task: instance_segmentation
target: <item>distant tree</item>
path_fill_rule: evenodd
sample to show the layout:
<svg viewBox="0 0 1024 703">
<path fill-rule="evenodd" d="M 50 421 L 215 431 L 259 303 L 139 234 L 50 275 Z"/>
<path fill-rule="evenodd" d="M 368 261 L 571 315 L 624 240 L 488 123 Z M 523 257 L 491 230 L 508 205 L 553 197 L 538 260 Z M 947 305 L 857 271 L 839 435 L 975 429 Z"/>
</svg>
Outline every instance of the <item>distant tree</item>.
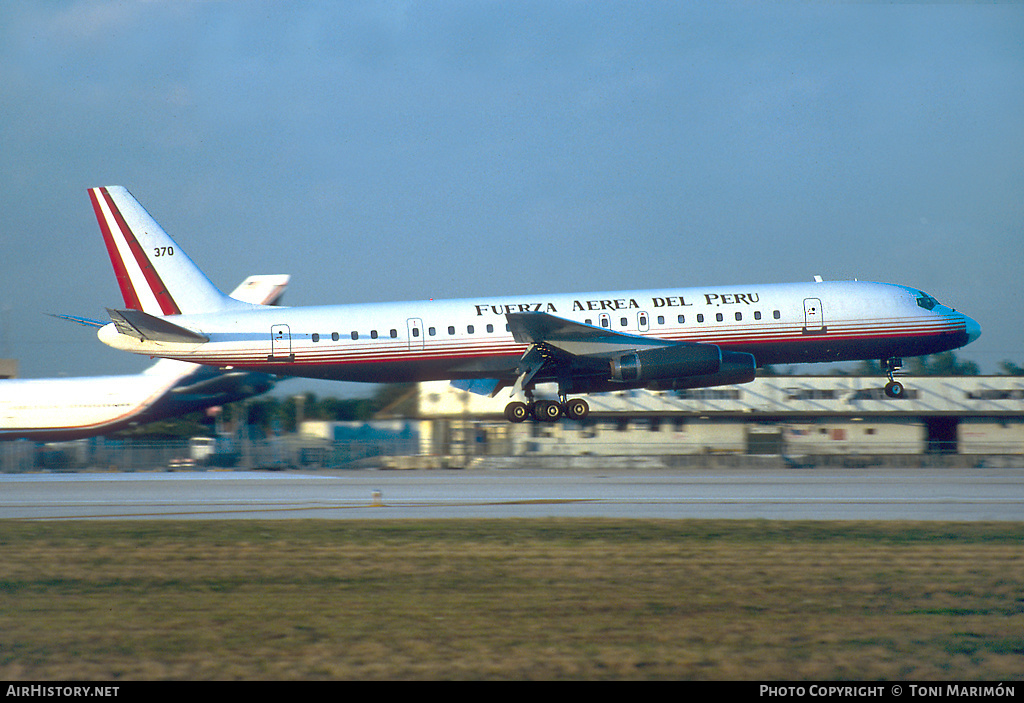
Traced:
<svg viewBox="0 0 1024 703">
<path fill-rule="evenodd" d="M 1008 360 L 1005 360 L 999 363 L 1003 374 L 1008 375 L 1020 376 L 1024 375 L 1024 367 L 1019 366 Z"/>
<path fill-rule="evenodd" d="M 212 423 L 207 415 L 200 411 L 187 414 L 179 417 L 160 420 L 146 424 L 128 428 L 115 432 L 111 436 L 124 439 L 130 438 L 147 439 L 185 439 L 195 436 L 213 436 L 213 430 Z"/>
<path fill-rule="evenodd" d="M 864 360 L 859 363 L 855 369 L 855 374 L 862 376 L 883 376 L 887 373 L 883 368 L 881 362 L 876 360 Z"/>
<path fill-rule="evenodd" d="M 920 376 L 972 376 L 979 375 L 980 371 L 976 363 L 969 361 L 960 361 L 952 351 L 933 355 L 913 358 L 910 364 L 910 374 Z"/>
<path fill-rule="evenodd" d="M 757 375 L 760 376 L 770 377 L 775 376 L 790 376 L 795 375 L 796 371 L 794 367 L 791 366 L 785 369 L 781 369 L 771 365 L 766 365 L 757 369 Z"/>
<path fill-rule="evenodd" d="M 331 397 L 322 399 L 318 402 L 316 419 L 331 421 L 357 421 L 369 419 L 373 412 L 373 401 L 369 398 L 360 398 L 340 399 Z"/>
<path fill-rule="evenodd" d="M 239 415 L 246 413 L 245 422 L 248 426 L 257 428 L 265 434 L 269 434 L 280 423 L 281 407 L 281 400 L 273 396 L 264 396 L 228 406 L 232 418 L 236 409 Z"/>
<path fill-rule="evenodd" d="M 903 371 L 915 376 L 966 376 L 979 375 L 980 371 L 978 365 L 972 361 L 960 361 L 952 351 L 933 355 L 909 358 L 904 360 Z M 860 376 L 885 376 L 887 372 L 884 369 L 881 361 L 871 360 L 864 360 L 855 365 L 849 370 L 834 370 L 833 374 Z"/>
<path fill-rule="evenodd" d="M 380 387 L 373 396 L 373 414 L 392 417 L 415 417 L 418 411 L 418 384 L 389 384 Z"/>
</svg>

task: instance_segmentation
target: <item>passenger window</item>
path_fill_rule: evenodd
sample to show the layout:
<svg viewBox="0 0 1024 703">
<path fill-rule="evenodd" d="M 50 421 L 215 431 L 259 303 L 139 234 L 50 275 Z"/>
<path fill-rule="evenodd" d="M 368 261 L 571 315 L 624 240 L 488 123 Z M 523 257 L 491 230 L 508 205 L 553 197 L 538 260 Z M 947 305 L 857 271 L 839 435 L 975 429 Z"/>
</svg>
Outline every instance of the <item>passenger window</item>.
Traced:
<svg viewBox="0 0 1024 703">
<path fill-rule="evenodd" d="M 376 330 L 371 330 L 370 337 L 371 335 L 371 339 L 376 339 L 378 338 L 378 334 Z"/>
<path fill-rule="evenodd" d="M 494 328 L 493 324 L 488 324 L 486 328 L 486 329 L 488 333 L 492 333 L 494 332 Z"/>
<path fill-rule="evenodd" d="M 467 333 L 470 334 L 474 334 L 475 330 L 474 326 L 472 325 L 468 325 L 467 328 Z"/>
<path fill-rule="evenodd" d="M 351 339 L 354 340 L 358 340 L 360 334 L 356 331 L 352 331 L 351 334 Z"/>
<path fill-rule="evenodd" d="M 316 343 L 319 342 L 320 337 L 318 333 L 313 333 L 312 336 L 312 342 Z"/>
<path fill-rule="evenodd" d="M 413 337 L 419 337 L 420 333 L 419 329 L 415 327 L 412 328 L 412 333 Z"/>
<path fill-rule="evenodd" d="M 665 323 L 665 317 L 663 316 L 658 316 L 657 320 L 659 325 L 664 325 Z"/>
<path fill-rule="evenodd" d="M 685 323 L 685 319 L 684 315 L 678 315 L 677 320 L 678 324 L 683 324 Z"/>
<path fill-rule="evenodd" d="M 775 320 L 781 319 L 781 314 L 779 310 L 775 310 L 773 313 L 773 316 Z"/>
<path fill-rule="evenodd" d="M 742 313 L 740 312 L 736 312 L 735 315 L 735 320 L 737 321 L 741 321 L 742 319 Z"/>
<path fill-rule="evenodd" d="M 390 337 L 393 338 L 397 338 L 398 334 L 397 329 L 391 329 L 390 332 Z"/>
<path fill-rule="evenodd" d="M 335 341 L 339 341 L 340 337 L 339 333 L 335 332 L 333 333 L 332 334 L 332 340 Z"/>
<path fill-rule="evenodd" d="M 436 330 L 434 327 L 430 327 L 428 331 L 429 335 L 431 336 L 435 336 L 436 334 Z"/>
<path fill-rule="evenodd" d="M 697 317 L 697 322 L 699 323 L 703 323 L 704 321 L 704 315 L 702 314 L 698 314 Z"/>
<path fill-rule="evenodd" d="M 716 321 L 721 322 L 722 322 L 724 318 L 722 313 L 717 313 L 716 316 Z"/>
<path fill-rule="evenodd" d="M 448 329 L 448 333 L 449 335 L 453 335 L 455 334 L 455 330 L 454 326 L 449 326 Z"/>
<path fill-rule="evenodd" d="M 627 318 L 623 317 L 624 318 L 620 318 L 620 324 L 622 327 L 626 327 L 628 323 L 628 322 Z"/>
<path fill-rule="evenodd" d="M 754 319 L 756 320 L 760 320 L 761 318 L 761 314 L 759 311 L 755 311 L 754 314 Z"/>
</svg>

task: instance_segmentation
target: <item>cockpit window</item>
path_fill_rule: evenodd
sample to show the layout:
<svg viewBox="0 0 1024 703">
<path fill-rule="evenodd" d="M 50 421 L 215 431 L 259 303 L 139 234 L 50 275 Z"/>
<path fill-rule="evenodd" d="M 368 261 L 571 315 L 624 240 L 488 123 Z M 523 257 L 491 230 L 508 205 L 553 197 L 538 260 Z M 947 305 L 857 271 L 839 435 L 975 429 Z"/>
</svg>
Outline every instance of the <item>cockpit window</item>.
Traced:
<svg viewBox="0 0 1024 703">
<path fill-rule="evenodd" d="M 919 306 L 929 311 L 939 305 L 936 299 L 922 292 L 918 291 L 916 297 L 916 301 Z"/>
</svg>

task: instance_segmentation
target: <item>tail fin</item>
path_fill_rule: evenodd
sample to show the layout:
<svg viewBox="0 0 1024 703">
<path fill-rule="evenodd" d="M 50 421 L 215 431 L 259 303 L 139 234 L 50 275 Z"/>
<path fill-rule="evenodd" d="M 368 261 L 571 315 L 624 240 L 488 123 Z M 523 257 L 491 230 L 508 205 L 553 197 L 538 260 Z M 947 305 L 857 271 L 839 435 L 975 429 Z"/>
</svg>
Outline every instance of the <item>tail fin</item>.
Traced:
<svg viewBox="0 0 1024 703">
<path fill-rule="evenodd" d="M 120 186 L 90 188 L 89 194 L 127 308 L 158 316 L 216 311 L 245 305 L 221 292 L 203 273 L 127 190 Z"/>
</svg>

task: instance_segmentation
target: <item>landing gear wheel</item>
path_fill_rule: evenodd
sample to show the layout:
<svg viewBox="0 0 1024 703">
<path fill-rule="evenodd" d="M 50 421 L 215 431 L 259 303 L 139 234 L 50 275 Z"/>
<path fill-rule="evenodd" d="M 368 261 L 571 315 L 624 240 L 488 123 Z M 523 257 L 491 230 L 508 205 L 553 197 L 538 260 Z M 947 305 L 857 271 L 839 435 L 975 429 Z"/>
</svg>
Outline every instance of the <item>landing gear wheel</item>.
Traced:
<svg viewBox="0 0 1024 703">
<path fill-rule="evenodd" d="M 564 405 L 564 415 L 570 419 L 579 421 L 585 419 L 589 413 L 589 405 L 585 400 L 577 398 L 567 401 Z"/>
<path fill-rule="evenodd" d="M 554 422 L 558 420 L 562 413 L 561 407 L 557 402 L 542 400 L 536 402 L 533 409 L 533 416 L 535 420 L 545 422 Z"/>
<path fill-rule="evenodd" d="M 905 393 L 904 386 L 900 383 L 895 381 L 891 381 L 885 385 L 884 390 L 887 397 L 895 399 L 903 398 Z"/>
<path fill-rule="evenodd" d="M 514 401 L 508 404 L 505 409 L 504 412 L 506 418 L 509 422 L 518 423 L 522 422 L 527 419 L 529 412 L 525 403 Z"/>
<path fill-rule="evenodd" d="M 894 380 L 894 373 L 902 367 L 902 359 L 897 357 L 887 358 L 882 360 L 882 365 L 887 374 L 889 381 L 884 388 L 885 395 L 890 398 L 896 399 L 903 398 L 905 393 L 904 388 L 902 384 Z"/>
</svg>

